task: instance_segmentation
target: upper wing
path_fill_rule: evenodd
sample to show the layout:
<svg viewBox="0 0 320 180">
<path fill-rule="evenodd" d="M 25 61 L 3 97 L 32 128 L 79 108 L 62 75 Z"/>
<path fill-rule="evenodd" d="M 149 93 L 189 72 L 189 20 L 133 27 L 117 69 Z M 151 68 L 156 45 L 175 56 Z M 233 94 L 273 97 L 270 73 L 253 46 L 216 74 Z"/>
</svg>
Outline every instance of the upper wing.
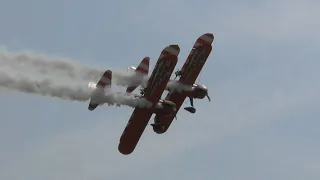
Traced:
<svg viewBox="0 0 320 180">
<path fill-rule="evenodd" d="M 150 101 L 153 103 L 157 103 L 161 97 L 177 63 L 178 59 L 178 55 L 180 51 L 180 49 L 178 45 L 170 45 L 165 48 L 162 52 L 158 59 L 158 61 L 148 81 L 144 96 Z"/>
<path fill-rule="evenodd" d="M 179 80 L 179 82 L 180 82 L 187 85 L 192 85 L 194 84 L 206 61 L 212 50 L 212 43 L 214 39 L 214 38 L 213 34 L 207 33 L 200 36 L 195 43 L 188 57 L 181 70 L 181 76 Z"/>
<path fill-rule="evenodd" d="M 119 152 L 123 154 L 129 154 L 133 152 L 149 121 L 154 111 L 153 107 L 159 101 L 164 90 L 177 63 L 178 59 L 177 57 L 180 51 L 179 45 L 170 45 L 163 50 L 152 73 L 152 74 L 148 81 L 144 96 L 141 98 L 144 98 L 151 102 L 154 105 L 148 108 L 142 108 L 136 107 L 131 116 L 125 129 L 122 134 L 118 148 Z"/>
<path fill-rule="evenodd" d="M 135 70 L 135 72 L 140 73 L 142 75 L 148 75 L 149 69 L 150 58 L 149 57 L 145 57 L 140 63 L 138 67 Z M 131 93 L 132 92 L 138 87 L 137 85 L 133 85 L 133 86 L 128 87 L 126 91 L 127 93 Z"/>
<path fill-rule="evenodd" d="M 196 41 L 188 57 L 181 70 L 182 73 L 180 78 L 179 81 L 180 82 L 187 85 L 193 85 L 195 82 L 204 65 L 212 50 L 212 43 L 214 39 L 214 38 L 213 34 L 207 33 L 202 35 L 196 40 Z M 166 132 L 178 112 L 184 101 L 186 97 L 185 93 L 173 92 L 171 93 L 169 92 L 165 99 L 174 102 L 176 105 L 176 110 L 175 115 L 169 116 L 164 116 L 156 115 L 155 119 L 156 118 L 160 119 L 160 120 L 164 125 L 164 129 L 162 133 Z"/>
</svg>

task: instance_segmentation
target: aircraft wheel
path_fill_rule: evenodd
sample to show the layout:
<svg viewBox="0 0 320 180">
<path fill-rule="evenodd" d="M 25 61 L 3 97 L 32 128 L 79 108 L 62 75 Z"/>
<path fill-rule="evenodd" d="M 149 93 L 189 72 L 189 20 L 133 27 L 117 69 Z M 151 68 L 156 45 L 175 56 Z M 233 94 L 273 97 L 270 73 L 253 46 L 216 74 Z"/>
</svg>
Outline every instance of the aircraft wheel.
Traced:
<svg viewBox="0 0 320 180">
<path fill-rule="evenodd" d="M 158 134 L 162 134 L 164 131 L 164 126 L 159 124 L 160 125 L 153 125 L 153 131 L 157 133 Z"/>
<path fill-rule="evenodd" d="M 195 113 L 196 111 L 197 110 L 193 107 L 188 107 L 184 108 L 184 109 L 191 113 Z"/>
</svg>

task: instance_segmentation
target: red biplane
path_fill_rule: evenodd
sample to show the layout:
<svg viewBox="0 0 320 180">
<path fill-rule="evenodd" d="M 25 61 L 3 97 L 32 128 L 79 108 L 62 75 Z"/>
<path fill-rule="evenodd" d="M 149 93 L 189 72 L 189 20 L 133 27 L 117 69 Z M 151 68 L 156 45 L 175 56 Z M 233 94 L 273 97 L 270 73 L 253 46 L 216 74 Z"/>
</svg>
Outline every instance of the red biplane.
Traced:
<svg viewBox="0 0 320 180">
<path fill-rule="evenodd" d="M 151 106 L 142 108 L 140 107 L 136 107 L 133 112 L 121 136 L 120 141 L 118 147 L 119 152 L 126 155 L 133 152 L 143 133 L 153 113 L 160 114 L 165 117 L 166 116 L 171 116 L 171 114 L 175 114 L 175 104 L 169 101 L 160 100 L 162 95 L 178 61 L 178 54 L 180 53 L 180 49 L 178 45 L 170 45 L 165 48 L 161 53 L 156 64 L 151 76 L 148 81 L 146 88 L 144 88 L 141 98 L 143 98 L 150 102 Z M 157 108 L 160 102 L 163 106 L 167 106 L 167 108 Z"/>
<path fill-rule="evenodd" d="M 171 115 L 166 116 L 161 114 L 157 114 L 154 119 L 154 124 L 151 124 L 155 133 L 161 134 L 167 131 L 172 122 L 179 110 L 186 97 L 189 97 L 190 101 L 191 107 L 183 108 L 191 113 L 195 113 L 196 109 L 193 106 L 193 100 L 194 98 L 198 99 L 202 99 L 206 96 L 210 102 L 210 98 L 208 94 L 208 89 L 204 85 L 194 84 L 206 61 L 210 54 L 212 50 L 212 44 L 214 37 L 212 33 L 207 33 L 200 36 L 196 41 L 185 63 L 180 71 L 175 72 L 176 76 L 180 76 L 178 83 L 189 86 L 192 86 L 192 89 L 190 91 L 176 92 L 172 92 L 168 89 L 169 92 L 165 99 L 174 102 L 176 105 L 176 112 Z"/>
</svg>

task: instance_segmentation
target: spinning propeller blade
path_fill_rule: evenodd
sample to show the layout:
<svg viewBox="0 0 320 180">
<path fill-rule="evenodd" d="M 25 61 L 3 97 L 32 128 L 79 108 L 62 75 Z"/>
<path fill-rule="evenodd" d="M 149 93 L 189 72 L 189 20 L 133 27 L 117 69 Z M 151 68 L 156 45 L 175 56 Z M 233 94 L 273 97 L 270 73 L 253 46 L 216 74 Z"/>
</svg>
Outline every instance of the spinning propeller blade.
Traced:
<svg viewBox="0 0 320 180">
<path fill-rule="evenodd" d="M 207 97 L 210 103 L 211 99 L 209 95 L 207 93 L 206 97 Z"/>
</svg>

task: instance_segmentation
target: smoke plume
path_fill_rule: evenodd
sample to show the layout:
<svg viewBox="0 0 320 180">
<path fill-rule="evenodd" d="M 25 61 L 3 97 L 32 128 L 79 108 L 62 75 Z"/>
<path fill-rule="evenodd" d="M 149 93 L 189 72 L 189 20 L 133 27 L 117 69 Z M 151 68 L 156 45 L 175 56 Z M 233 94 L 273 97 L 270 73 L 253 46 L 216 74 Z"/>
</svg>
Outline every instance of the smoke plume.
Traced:
<svg viewBox="0 0 320 180">
<path fill-rule="evenodd" d="M 98 81 L 105 70 L 110 68 L 107 67 L 105 68 L 92 67 L 78 63 L 74 60 L 65 58 L 57 57 L 50 57 L 47 55 L 29 52 L 30 51 L 18 52 L 9 52 L 3 49 L 0 53 L 0 66 L 10 68 L 20 72 L 27 72 L 25 73 L 36 72 L 40 74 L 48 76 L 55 77 L 59 76 L 61 78 L 68 79 L 76 81 Z M 125 70 L 121 70 L 111 69 L 113 72 L 113 82 L 118 85 L 123 86 L 141 85 L 145 84 L 144 76 L 134 72 Z"/>
<path fill-rule="evenodd" d="M 82 65 L 76 63 L 70 60 L 64 59 L 55 59 L 43 55 L 33 54 L 29 52 L 17 53 L 9 53 L 4 51 L 0 53 L 0 87 L 1 91 L 13 91 L 57 98 L 66 100 L 79 101 L 87 101 L 91 98 L 92 89 L 88 85 L 89 80 L 98 81 L 105 70 Z M 126 105 L 132 107 L 148 105 L 146 100 L 137 97 L 132 95 L 128 95 L 114 92 L 110 90 L 101 98 L 103 103 L 110 105 Z M 138 74 L 134 74 L 131 72 L 119 71 L 113 74 L 112 82 L 116 84 L 125 85 L 133 82 L 140 83 L 142 77 Z"/>
<path fill-rule="evenodd" d="M 58 98 L 66 100 L 81 101 L 87 101 L 91 98 L 92 89 L 88 85 L 89 82 L 97 82 L 101 77 L 103 73 L 107 68 L 100 68 L 92 67 L 80 64 L 70 59 L 62 58 L 50 57 L 46 55 L 29 52 L 25 51 L 25 52 L 14 53 L 2 50 L 0 53 L 0 89 L 12 90 L 14 91 Z M 112 85 L 129 86 L 138 86 L 145 87 L 149 77 L 132 71 L 124 70 L 117 70 L 111 69 L 113 73 L 112 76 Z M 113 92 L 110 90 L 101 98 L 105 104 L 112 105 L 126 105 L 132 107 L 140 106 L 139 107 L 145 106 L 148 104 L 145 100 L 132 95 Z M 172 91 L 178 91 L 178 92 L 191 90 L 191 87 L 182 85 L 175 81 L 170 81 L 165 89 Z"/>
</svg>

